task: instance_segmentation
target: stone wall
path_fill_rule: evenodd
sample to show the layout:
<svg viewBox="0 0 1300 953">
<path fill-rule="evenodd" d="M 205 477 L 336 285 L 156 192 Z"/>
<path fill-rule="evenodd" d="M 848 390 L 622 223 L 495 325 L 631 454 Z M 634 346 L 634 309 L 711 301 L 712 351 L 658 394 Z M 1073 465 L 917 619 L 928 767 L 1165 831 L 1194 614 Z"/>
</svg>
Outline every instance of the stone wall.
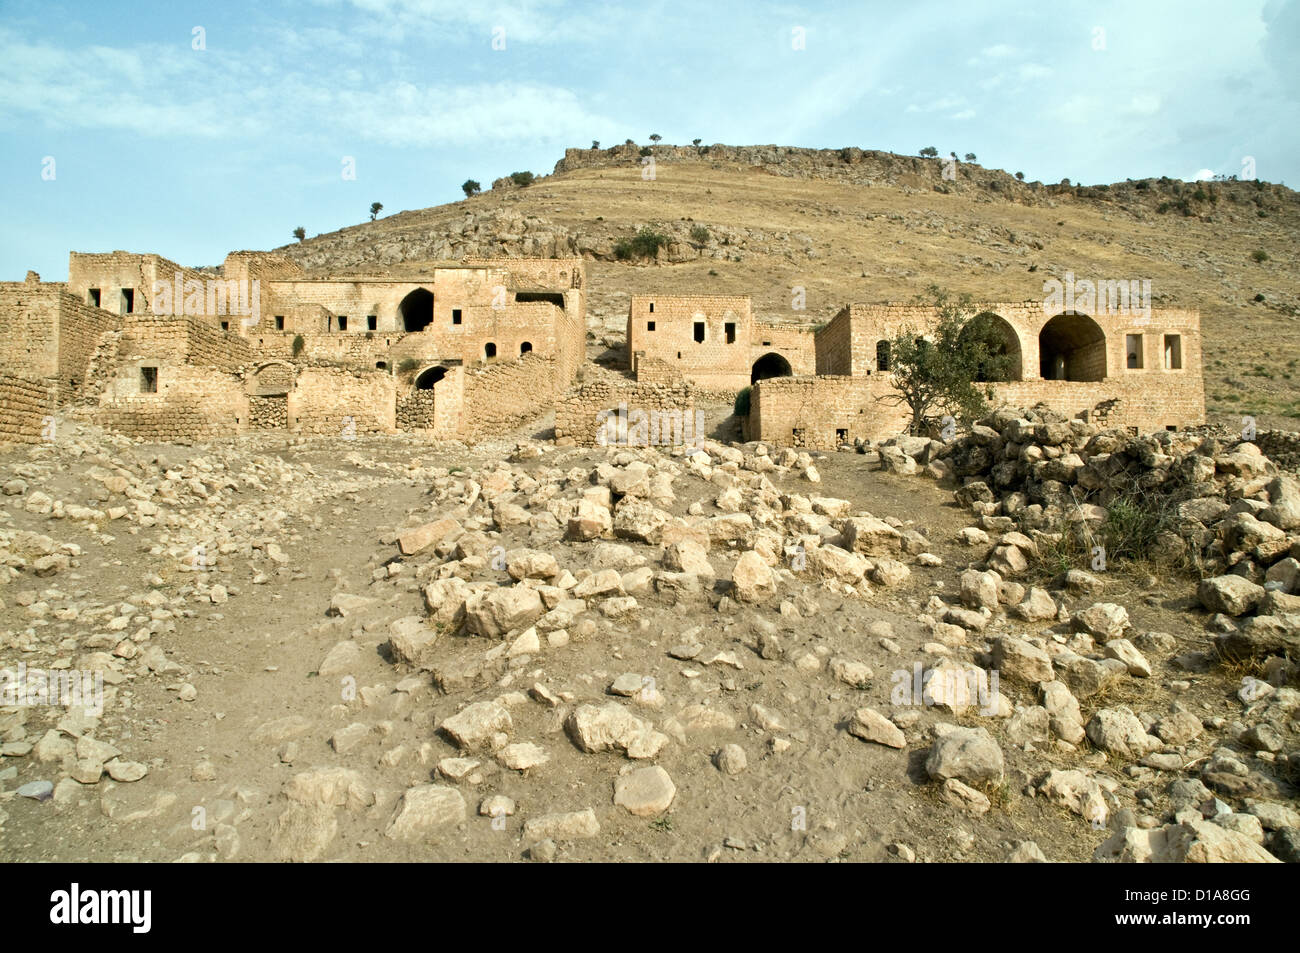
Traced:
<svg viewBox="0 0 1300 953">
<path fill-rule="evenodd" d="M 623 384 L 603 379 L 583 384 L 556 403 L 556 442 L 563 445 L 598 446 L 603 438 L 607 443 L 616 443 L 625 436 L 633 443 L 678 444 L 694 436 L 696 424 L 694 391 L 682 382 L 665 384 L 640 382 Z M 615 421 L 611 432 L 610 418 L 626 419 L 626 425 Z"/>
<path fill-rule="evenodd" d="M 84 304 L 66 291 L 66 286 L 60 283 L 41 283 L 34 272 L 26 282 L 0 282 L 0 365 L 11 374 L 45 381 L 54 386 L 59 403 L 73 399 L 85 384 L 90 360 L 105 334 L 120 327 L 121 317 Z"/>
<path fill-rule="evenodd" d="M 169 359 L 151 358 L 152 363 L 136 361 L 119 365 L 116 376 L 105 389 L 94 417 L 96 424 L 138 439 L 160 442 L 174 442 L 236 435 L 246 427 L 249 414 L 249 399 L 238 376 L 210 366 L 197 366 Z M 147 393 L 141 389 L 141 366 L 157 367 L 157 392 Z"/>
<path fill-rule="evenodd" d="M 0 443 L 16 443 L 31 444 L 38 443 L 43 439 L 44 420 L 53 410 L 46 386 L 43 382 L 0 373 Z"/>
<path fill-rule="evenodd" d="M 288 411 L 287 396 L 283 395 L 273 396 L 249 395 L 249 414 L 248 425 L 251 430 L 288 430 Z"/>
<path fill-rule="evenodd" d="M 395 381 L 386 371 L 307 366 L 299 369 L 296 388 L 287 397 L 290 430 L 310 434 L 336 435 L 344 438 L 361 433 L 392 432 L 395 428 Z"/>
<path fill-rule="evenodd" d="M 502 362 L 464 371 L 464 410 L 461 428 L 463 438 L 469 442 L 505 434 L 544 411 L 567 388 L 568 380 L 562 380 L 559 363 L 555 359 L 526 354 L 514 362 Z"/>
</svg>

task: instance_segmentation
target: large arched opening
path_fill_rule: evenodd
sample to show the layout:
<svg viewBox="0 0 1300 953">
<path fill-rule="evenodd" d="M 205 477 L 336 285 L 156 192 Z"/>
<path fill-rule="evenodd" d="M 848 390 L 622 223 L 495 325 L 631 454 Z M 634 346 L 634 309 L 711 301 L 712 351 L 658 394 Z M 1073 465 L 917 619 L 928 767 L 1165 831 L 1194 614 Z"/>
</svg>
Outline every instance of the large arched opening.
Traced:
<svg viewBox="0 0 1300 953">
<path fill-rule="evenodd" d="M 420 374 L 416 379 L 415 386 L 417 390 L 432 390 L 436 384 L 445 378 L 447 371 L 446 367 L 436 366 L 427 369 Z"/>
<path fill-rule="evenodd" d="M 408 294 L 399 305 L 399 313 L 404 330 L 409 333 L 424 331 L 432 323 L 434 298 L 433 294 L 424 288 L 417 288 Z"/>
<path fill-rule="evenodd" d="M 1043 380 L 1061 380 L 1081 382 L 1104 380 L 1107 375 L 1106 339 L 1103 329 L 1088 315 L 1076 312 L 1058 314 L 1045 324 L 1039 334 L 1040 373 Z"/>
<path fill-rule="evenodd" d="M 751 384 L 756 383 L 761 380 L 771 378 L 792 376 L 792 369 L 788 360 L 779 354 L 772 352 L 761 357 L 753 364 L 751 374 Z"/>
<path fill-rule="evenodd" d="M 1018 381 L 1023 379 L 1022 353 L 1018 335 L 1010 323 L 994 312 L 986 311 L 974 316 L 961 331 L 960 338 L 966 340 L 974 339 L 982 343 L 988 358 L 980 363 L 975 379 L 980 382 Z"/>
</svg>

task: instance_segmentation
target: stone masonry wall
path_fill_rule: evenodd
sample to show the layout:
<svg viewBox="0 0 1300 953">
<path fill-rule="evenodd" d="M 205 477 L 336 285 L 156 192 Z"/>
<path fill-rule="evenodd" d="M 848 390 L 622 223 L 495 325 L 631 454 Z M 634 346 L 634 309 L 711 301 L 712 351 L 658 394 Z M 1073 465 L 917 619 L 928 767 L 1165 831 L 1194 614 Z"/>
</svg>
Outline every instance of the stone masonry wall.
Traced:
<svg viewBox="0 0 1300 953">
<path fill-rule="evenodd" d="M 46 387 L 43 382 L 0 373 L 0 443 L 15 443 L 32 444 L 41 442 L 45 416 L 53 412 Z"/>
<path fill-rule="evenodd" d="M 608 420 L 619 415 L 621 406 L 626 408 L 626 430 L 630 439 L 639 440 L 638 424 L 644 419 L 644 438 L 653 443 L 680 443 L 693 434 L 695 423 L 695 396 L 691 388 L 683 383 L 665 384 L 640 382 L 621 384 L 604 379 L 585 383 L 556 403 L 556 442 L 562 445 L 598 446 L 602 435 L 609 436 Z M 655 433 L 650 434 L 652 416 Z"/>
</svg>

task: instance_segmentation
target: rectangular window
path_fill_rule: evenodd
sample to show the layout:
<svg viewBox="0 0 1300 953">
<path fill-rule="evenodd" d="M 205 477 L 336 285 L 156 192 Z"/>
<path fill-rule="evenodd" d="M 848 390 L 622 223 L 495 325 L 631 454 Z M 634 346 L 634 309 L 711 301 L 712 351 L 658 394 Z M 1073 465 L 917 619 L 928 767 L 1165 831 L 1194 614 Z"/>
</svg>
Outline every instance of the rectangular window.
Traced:
<svg viewBox="0 0 1300 953">
<path fill-rule="evenodd" d="M 133 313 L 134 309 L 134 290 L 125 288 L 121 290 L 121 306 L 120 313 L 125 314 Z"/>
<path fill-rule="evenodd" d="M 647 331 L 652 332 L 656 329 L 656 323 L 653 321 L 647 321 Z"/>
<path fill-rule="evenodd" d="M 229 331 L 229 321 L 221 321 L 220 324 L 222 331 Z"/>
<path fill-rule="evenodd" d="M 725 324 L 726 343 L 730 344 L 734 344 L 736 340 L 736 327 L 735 323 L 729 322 Z"/>
<path fill-rule="evenodd" d="M 92 288 L 88 290 L 89 302 L 93 307 L 100 307 L 100 289 L 96 288 Z"/>
<path fill-rule="evenodd" d="M 155 366 L 142 366 L 140 369 L 140 389 L 141 393 L 156 393 L 158 382 L 158 368 Z"/>
<path fill-rule="evenodd" d="M 649 302 L 649 313 L 654 313 L 655 308 L 653 302 Z"/>
<path fill-rule="evenodd" d="M 338 318 L 338 329 L 341 331 L 346 331 L 348 324 L 348 316 L 339 315 Z"/>
<path fill-rule="evenodd" d="M 1126 344 L 1127 364 L 1128 369 L 1142 369 L 1144 365 L 1143 356 L 1143 337 L 1139 334 L 1130 334 L 1125 337 Z"/>
<path fill-rule="evenodd" d="M 1164 367 L 1170 370 L 1182 368 L 1181 342 L 1181 335 L 1168 334 L 1164 336 Z"/>
<path fill-rule="evenodd" d="M 377 330 L 377 315 L 367 315 L 367 330 L 372 331 Z"/>
<path fill-rule="evenodd" d="M 285 320 L 284 316 L 275 316 L 275 329 L 278 331 L 284 331 L 284 324 Z"/>
<path fill-rule="evenodd" d="M 453 325 L 458 325 L 462 324 L 462 309 L 452 309 L 452 321 Z"/>
<path fill-rule="evenodd" d="M 705 322 L 694 322 L 694 339 L 696 343 L 701 343 L 705 341 Z"/>
</svg>

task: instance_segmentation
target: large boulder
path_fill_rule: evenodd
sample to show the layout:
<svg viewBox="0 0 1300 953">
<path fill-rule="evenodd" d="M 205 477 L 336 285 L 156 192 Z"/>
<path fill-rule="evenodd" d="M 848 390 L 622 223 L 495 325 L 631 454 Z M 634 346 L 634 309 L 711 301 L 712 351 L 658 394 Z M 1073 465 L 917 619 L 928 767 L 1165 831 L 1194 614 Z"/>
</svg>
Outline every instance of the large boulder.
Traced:
<svg viewBox="0 0 1300 953">
<path fill-rule="evenodd" d="M 490 638 L 502 638 L 510 632 L 525 628 L 545 614 L 546 608 L 539 591 L 525 586 L 509 586 L 473 594 L 465 602 L 465 627 L 468 632 Z"/>
</svg>

